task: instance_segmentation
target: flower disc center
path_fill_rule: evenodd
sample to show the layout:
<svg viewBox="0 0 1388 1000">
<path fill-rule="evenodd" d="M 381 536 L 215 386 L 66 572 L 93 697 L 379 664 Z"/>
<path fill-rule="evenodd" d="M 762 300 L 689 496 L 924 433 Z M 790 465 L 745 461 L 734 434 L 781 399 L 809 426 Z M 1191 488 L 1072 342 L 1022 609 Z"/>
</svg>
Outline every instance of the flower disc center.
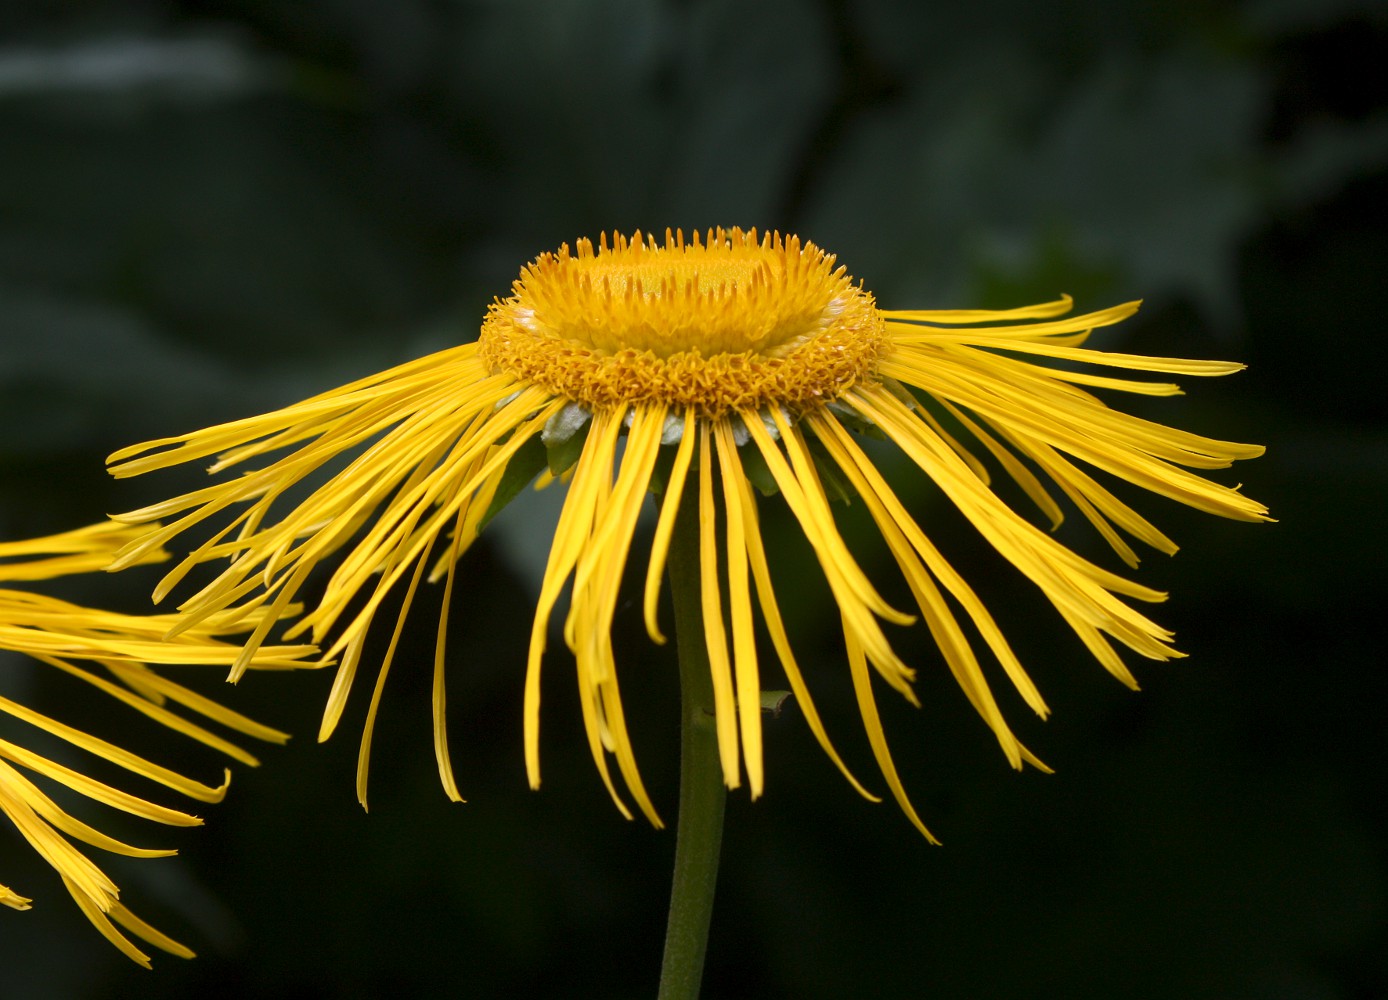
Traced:
<svg viewBox="0 0 1388 1000">
<path fill-rule="evenodd" d="M 706 414 L 774 405 L 805 406 L 834 399 L 871 370 L 885 341 L 885 327 L 870 296 L 852 282 L 830 255 L 793 237 L 720 229 L 686 245 L 682 234 L 666 234 L 665 245 L 616 235 L 610 248 L 604 236 L 596 252 L 588 239 L 542 256 L 524 269 L 509 298 L 493 302 L 482 329 L 478 351 L 493 371 L 504 371 L 591 407 L 650 401 L 693 407 Z"/>
</svg>

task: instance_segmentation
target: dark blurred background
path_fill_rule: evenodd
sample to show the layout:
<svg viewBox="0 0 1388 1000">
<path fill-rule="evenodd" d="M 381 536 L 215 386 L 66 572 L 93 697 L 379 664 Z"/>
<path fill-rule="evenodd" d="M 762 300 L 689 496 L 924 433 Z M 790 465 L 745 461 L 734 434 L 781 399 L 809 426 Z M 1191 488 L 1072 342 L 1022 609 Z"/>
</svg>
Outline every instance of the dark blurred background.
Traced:
<svg viewBox="0 0 1388 1000">
<path fill-rule="evenodd" d="M 912 500 L 1001 620 L 1056 712 L 1046 724 L 1006 702 L 1021 737 L 1058 772 L 1013 774 L 917 629 L 897 635 L 921 671 L 919 712 L 882 693 L 885 722 L 909 790 L 944 847 L 927 847 L 893 806 L 860 801 L 818 749 L 794 706 L 768 726 L 768 794 L 755 804 L 733 793 L 706 982 L 707 997 L 1205 997 L 1343 1000 L 1388 996 L 1383 711 L 1383 501 L 1388 472 L 1381 359 L 1388 250 L 1388 4 L 1360 0 L 908 4 L 874 0 L 444 2 L 54 1 L 0 7 L 0 536 L 54 532 L 197 485 L 197 470 L 110 482 L 101 463 L 118 446 L 264 410 L 473 336 L 486 305 L 536 253 L 599 230 L 742 224 L 796 231 L 830 249 L 890 308 L 1004 307 L 1073 293 L 1084 310 L 1143 296 L 1142 314 L 1095 342 L 1108 349 L 1248 361 L 1250 371 L 1135 407 L 1156 418 L 1220 437 L 1266 442 L 1269 455 L 1221 476 L 1272 507 L 1276 526 L 1217 522 L 1146 496 L 1133 501 L 1185 546 L 1174 561 L 1153 553 L 1139 577 L 1174 594 L 1156 613 L 1191 659 L 1136 666 L 1140 695 L 1109 679 L 1036 595 L 983 550 L 922 485 Z M 32 913 L 0 912 L 0 993 L 16 998 L 493 996 L 652 997 L 658 972 L 673 834 L 619 818 L 588 760 L 566 656 L 548 659 L 541 792 L 526 790 L 520 738 L 521 682 L 537 555 L 554 497 L 512 507 L 471 555 L 452 614 L 451 739 L 466 806 L 443 800 L 429 745 L 429 601 L 390 680 L 377 739 L 370 814 L 354 802 L 353 772 L 365 685 L 332 742 L 313 742 L 328 676 L 251 677 L 233 691 L 207 675 L 205 688 L 297 737 L 237 778 L 202 830 L 166 830 L 94 812 L 82 815 L 140 844 L 179 847 L 178 860 L 108 863 L 132 908 L 201 953 L 139 970 L 103 943 L 10 828 L 0 832 L 3 881 L 38 900 Z M 881 791 L 827 620 L 828 599 L 783 513 L 767 505 L 784 607 L 835 741 L 861 776 Z M 668 820 L 674 820 L 678 690 L 668 652 L 649 646 L 630 607 L 620 618 L 624 691 L 645 776 Z M 222 763 L 10 658 L 5 682 L 67 719 L 209 779 Z M 66 592 L 119 607 L 142 607 L 154 573 L 76 580 Z M 1066 524 L 1061 538 L 1118 569 L 1082 524 Z M 895 576 L 864 531 L 855 543 L 878 580 Z"/>
</svg>

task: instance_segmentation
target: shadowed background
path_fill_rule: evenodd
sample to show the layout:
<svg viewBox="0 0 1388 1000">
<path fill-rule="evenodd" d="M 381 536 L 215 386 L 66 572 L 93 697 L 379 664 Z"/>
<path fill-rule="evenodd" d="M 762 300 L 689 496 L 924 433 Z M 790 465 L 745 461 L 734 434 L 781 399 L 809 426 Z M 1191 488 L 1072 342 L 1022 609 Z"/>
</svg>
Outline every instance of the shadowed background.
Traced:
<svg viewBox="0 0 1388 1000">
<path fill-rule="evenodd" d="M 1073 293 L 1081 310 L 1144 297 L 1140 316 L 1092 342 L 1103 349 L 1247 361 L 1250 371 L 1219 381 L 1186 380 L 1187 397 L 1116 402 L 1199 433 L 1268 444 L 1268 457 L 1219 475 L 1272 507 L 1274 527 L 1219 522 L 1131 492 L 1122 494 L 1184 546 L 1175 560 L 1151 553 L 1138 578 L 1174 595 L 1154 613 L 1192 657 L 1166 665 L 1130 661 L 1145 689 L 1135 695 L 1107 676 L 1041 600 L 918 481 L 906 498 L 993 610 L 1056 712 L 1045 724 L 1004 698 L 1020 737 L 1058 772 L 1013 774 L 918 628 L 892 635 L 919 675 L 920 711 L 882 691 L 886 730 L 910 794 L 944 848 L 926 846 L 893 806 L 862 802 L 818 749 L 794 705 L 767 726 L 767 796 L 732 795 L 706 983 L 708 997 L 1272 997 L 1347 1000 L 1388 995 L 1382 661 L 1383 501 L 1388 475 L 1380 349 L 1385 309 L 1388 7 L 1363 0 L 1116 5 L 995 0 L 933 5 L 860 0 L 307 3 L 131 1 L 6 5 L 0 23 L 0 534 L 8 539 L 65 529 L 199 485 L 197 469 L 111 482 L 101 464 L 114 448 L 278 406 L 473 336 L 486 305 L 536 253 L 602 230 L 751 225 L 797 232 L 831 250 L 889 308 L 1009 307 Z M 511 507 L 467 558 L 451 614 L 450 734 L 465 805 L 447 804 L 437 784 L 427 720 L 435 592 L 422 600 L 389 684 L 376 740 L 370 814 L 356 805 L 351 784 L 366 683 L 332 742 L 313 742 L 329 676 L 251 676 L 233 691 L 209 674 L 203 689 L 297 737 L 236 778 L 203 830 L 169 830 L 83 814 L 140 845 L 178 846 L 178 860 L 107 864 L 133 909 L 201 953 L 140 971 L 104 944 L 10 828 L 0 831 L 3 880 L 37 900 L 31 913 L 0 912 L 0 963 L 7 997 L 114 997 L 653 996 L 674 834 L 620 819 L 592 768 L 562 644 L 546 660 L 542 791 L 525 788 L 519 701 L 538 555 L 559 497 L 554 490 Z M 783 610 L 831 734 L 855 771 L 879 790 L 820 581 L 781 503 L 764 506 Z M 647 787 L 674 821 L 678 686 L 669 652 L 649 645 L 633 607 L 619 614 L 623 690 Z M 222 763 L 10 657 L 0 682 L 67 720 L 209 779 Z M 72 581 L 63 594 L 141 609 L 156 571 Z M 843 527 L 890 598 L 904 596 L 885 553 L 850 507 Z M 1062 540 L 1119 569 L 1083 524 L 1065 524 Z"/>
</svg>

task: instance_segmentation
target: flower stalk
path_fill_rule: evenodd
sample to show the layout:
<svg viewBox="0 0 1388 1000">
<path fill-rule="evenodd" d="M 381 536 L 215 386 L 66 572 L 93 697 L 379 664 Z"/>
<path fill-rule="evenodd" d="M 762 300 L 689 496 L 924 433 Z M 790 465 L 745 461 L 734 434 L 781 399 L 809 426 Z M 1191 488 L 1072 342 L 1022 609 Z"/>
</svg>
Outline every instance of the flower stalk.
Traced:
<svg viewBox="0 0 1388 1000">
<path fill-rule="evenodd" d="M 726 793 L 722 777 L 713 707 L 714 698 L 701 601 L 699 552 L 701 525 L 696 490 L 684 490 L 669 549 L 668 568 L 673 603 L 681 689 L 681 753 L 680 796 L 672 888 L 659 993 L 660 1000 L 694 1000 L 699 994 L 718 873 Z"/>
</svg>

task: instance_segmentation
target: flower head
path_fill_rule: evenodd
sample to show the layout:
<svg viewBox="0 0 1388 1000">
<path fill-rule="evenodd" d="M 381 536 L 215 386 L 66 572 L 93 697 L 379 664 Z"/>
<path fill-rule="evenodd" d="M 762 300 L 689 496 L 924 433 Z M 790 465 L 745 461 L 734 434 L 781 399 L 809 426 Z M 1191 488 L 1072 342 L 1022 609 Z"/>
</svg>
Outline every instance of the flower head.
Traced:
<svg viewBox="0 0 1388 1000">
<path fill-rule="evenodd" d="M 256 624 L 256 612 L 216 616 L 166 642 L 164 636 L 178 624 L 172 615 L 132 616 L 91 609 L 24 590 L 0 587 L 0 651 L 21 654 L 85 683 L 164 726 L 253 767 L 257 759 L 237 745 L 171 709 L 175 704 L 242 734 L 282 744 L 287 737 L 173 681 L 153 669 L 154 664 L 229 664 L 240 653 L 240 645 L 223 641 L 220 636 L 248 630 Z M 146 858 L 173 855 L 175 851 L 137 848 L 113 839 L 67 812 L 25 773 L 64 786 L 90 800 L 153 821 L 176 826 L 201 825 L 201 819 L 116 788 L 9 739 L 9 731 L 0 740 L 0 813 L 59 875 L 81 910 L 103 935 L 134 961 L 149 966 L 149 958 L 120 929 L 154 946 L 186 958 L 193 952 L 136 917 L 121 900 L 117 886 L 73 841 L 123 855 Z M 108 522 L 53 536 L 0 544 L 0 585 L 105 569 L 118 549 L 148 534 L 148 528 L 133 528 Z M 8 697 L 0 696 L 0 716 L 32 727 L 132 773 L 202 802 L 220 802 L 230 781 L 229 769 L 218 786 L 204 784 L 58 721 Z M 262 647 L 252 662 L 256 668 L 283 669 L 303 666 L 312 647 Z M 0 903 L 19 910 L 28 909 L 31 900 L 0 884 Z M 149 561 L 166 557 L 166 553 L 150 548 L 140 558 Z"/>
<path fill-rule="evenodd" d="M 644 497 L 657 492 L 659 513 L 644 569 L 646 630 L 659 643 L 658 592 L 676 514 L 686 489 L 698 496 L 703 611 L 724 782 L 763 790 L 758 616 L 817 741 L 858 790 L 820 721 L 781 617 L 761 535 L 756 491 L 780 494 L 810 544 L 841 615 L 848 666 L 871 747 L 890 791 L 914 824 L 925 832 L 898 779 L 877 713 L 872 673 L 913 703 L 914 668 L 897 656 L 882 625 L 925 621 L 947 666 L 1014 766 L 1037 762 L 1008 729 L 985 676 L 978 649 L 984 646 L 1028 704 L 1044 715 L 1045 704 L 981 600 L 938 550 L 858 442 L 865 431 L 893 442 L 1005 558 L 1037 585 L 1096 658 L 1114 675 L 1133 684 L 1114 643 L 1158 661 L 1174 656 L 1170 634 L 1127 603 L 1165 597 L 1082 558 L 1005 503 L 992 489 L 986 459 L 1018 483 L 1053 527 L 1063 516 L 1058 489 L 1130 566 L 1138 561 L 1124 534 L 1170 554 L 1176 545 L 1081 467 L 1086 465 L 1204 511 L 1246 520 L 1266 520 L 1264 507 L 1193 472 L 1256 456 L 1263 448 L 1202 438 L 1112 410 L 1089 390 L 1171 396 L 1178 387 L 1047 364 L 1052 361 L 1195 376 L 1228 375 L 1241 365 L 1101 353 L 1080 347 L 1091 331 L 1131 316 L 1137 302 L 1069 319 L 1070 299 L 1005 311 L 884 311 L 827 253 L 796 238 L 720 229 L 688 241 L 667 231 L 663 244 L 639 233 L 539 256 L 488 312 L 478 339 L 268 414 L 126 449 L 112 456 L 114 475 L 128 476 L 217 453 L 212 472 L 245 466 L 240 477 L 121 517 L 129 523 L 175 518 L 124 551 L 123 565 L 205 519 L 240 510 L 168 574 L 159 597 L 200 562 L 230 558 L 228 568 L 181 606 L 185 623 L 203 623 L 251 593 L 271 607 L 245 649 L 247 658 L 316 565 L 342 551 L 321 601 L 294 625 L 341 659 L 320 737 L 332 732 L 358 667 L 364 639 L 387 592 L 405 588 L 396 637 L 425 569 L 450 590 L 459 559 L 486 521 L 535 475 L 569 480 L 532 624 L 524 703 L 525 755 L 531 785 L 539 786 L 539 682 L 551 616 L 566 585 L 572 596 L 562 635 L 574 658 L 592 756 L 619 809 L 630 815 L 609 770 L 611 756 L 639 809 L 660 823 L 638 772 L 621 705 L 611 631 Z M 836 526 L 830 497 L 841 493 L 863 503 L 915 597 L 915 614 L 889 606 L 854 558 Z M 457 799 L 444 736 L 444 634 L 441 622 L 434 680 L 436 751 L 445 789 Z M 391 642 L 368 714 L 357 784 L 364 804 L 367 749 Z M 286 491 L 330 465 L 337 471 L 302 500 L 284 502 Z"/>
</svg>

